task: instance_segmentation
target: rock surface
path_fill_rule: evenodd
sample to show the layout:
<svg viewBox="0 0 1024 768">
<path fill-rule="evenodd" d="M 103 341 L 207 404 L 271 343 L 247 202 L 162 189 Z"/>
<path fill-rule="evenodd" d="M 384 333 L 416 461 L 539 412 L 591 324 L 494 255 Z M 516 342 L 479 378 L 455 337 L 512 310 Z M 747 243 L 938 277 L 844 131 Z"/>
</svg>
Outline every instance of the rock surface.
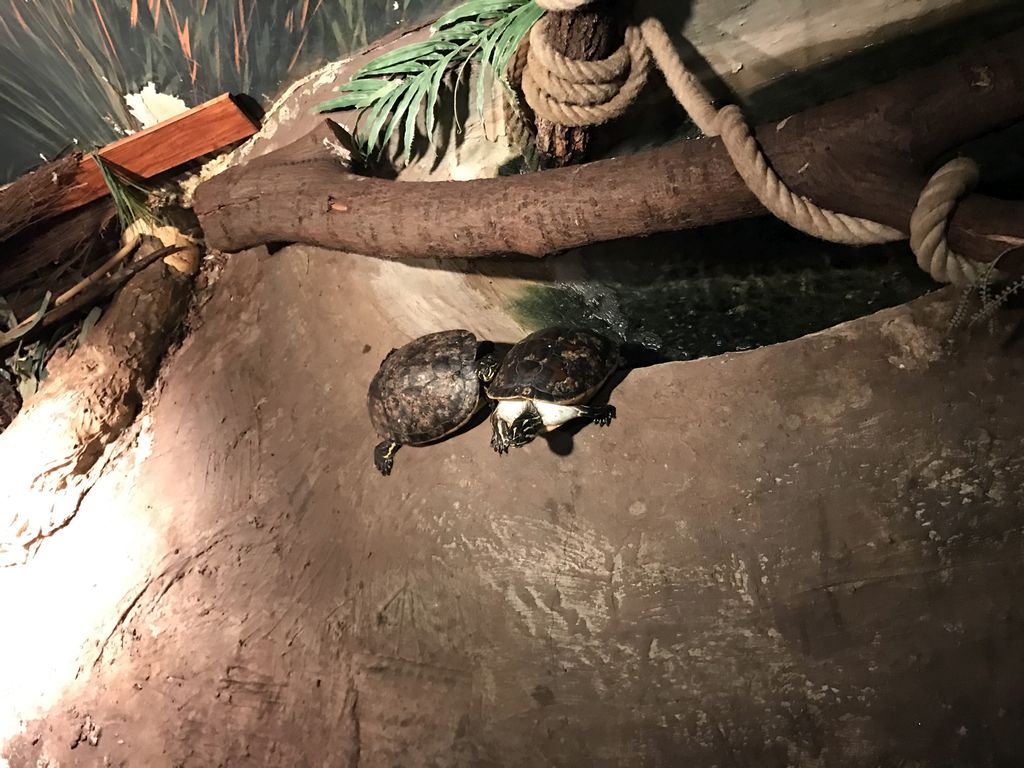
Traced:
<svg viewBox="0 0 1024 768">
<path fill-rule="evenodd" d="M 299 246 L 233 256 L 181 349 L 166 364 L 157 393 L 70 525 L 50 539 L 28 566 L 0 572 L 0 610 L 17 629 L 0 653 L 0 745 L 11 766 L 88 765 L 617 766 L 621 765 L 896 766 L 1012 764 L 1024 754 L 1023 561 L 1024 413 L 1013 390 L 1024 371 L 1022 349 L 979 334 L 949 354 L 941 347 L 951 300 L 945 293 L 772 348 L 632 371 L 611 395 L 620 417 L 608 429 L 584 428 L 556 453 L 543 440 L 499 458 L 483 426 L 430 448 L 403 448 L 390 479 L 375 473 L 364 391 L 382 356 L 414 332 L 405 294 L 374 292 L 378 262 Z"/>
</svg>

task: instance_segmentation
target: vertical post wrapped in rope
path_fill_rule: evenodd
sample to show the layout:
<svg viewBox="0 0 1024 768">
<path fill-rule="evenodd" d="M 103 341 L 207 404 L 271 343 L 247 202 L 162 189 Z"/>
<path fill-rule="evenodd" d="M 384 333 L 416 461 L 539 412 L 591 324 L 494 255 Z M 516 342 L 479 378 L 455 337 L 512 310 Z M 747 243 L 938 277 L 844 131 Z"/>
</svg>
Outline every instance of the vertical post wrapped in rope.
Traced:
<svg viewBox="0 0 1024 768">
<path fill-rule="evenodd" d="M 623 39 L 623 25 L 616 10 L 617 0 L 596 0 L 580 2 L 576 0 L 542 0 L 538 4 L 548 10 L 544 32 L 552 49 L 569 58 L 582 61 L 592 61 L 605 58 L 621 46 Z M 589 143 L 589 128 L 582 126 L 567 126 L 536 116 L 536 144 L 542 165 L 546 167 L 559 167 L 579 162 L 584 159 Z"/>
</svg>

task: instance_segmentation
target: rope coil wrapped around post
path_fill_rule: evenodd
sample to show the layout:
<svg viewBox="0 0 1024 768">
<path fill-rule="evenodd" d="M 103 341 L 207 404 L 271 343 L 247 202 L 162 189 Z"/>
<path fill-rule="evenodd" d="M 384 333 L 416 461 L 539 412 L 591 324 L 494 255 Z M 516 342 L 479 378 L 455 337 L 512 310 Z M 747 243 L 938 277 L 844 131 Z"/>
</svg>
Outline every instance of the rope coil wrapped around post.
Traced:
<svg viewBox="0 0 1024 768">
<path fill-rule="evenodd" d="M 772 168 L 738 105 L 716 108 L 708 92 L 684 64 L 660 21 L 651 17 L 626 27 L 622 46 L 606 58 L 594 61 L 573 60 L 555 51 L 548 42 L 546 30 L 548 16 L 543 16 L 532 28 L 513 64 L 515 80 L 519 79 L 526 102 L 536 115 L 565 126 L 601 125 L 623 114 L 646 84 L 652 60 L 663 75 L 677 101 L 706 136 L 720 138 L 743 182 L 771 214 L 802 232 L 827 241 L 851 245 L 867 245 L 905 240 L 907 233 L 872 220 L 828 210 L 791 190 Z M 977 263 L 952 251 L 945 237 L 948 221 L 960 197 L 976 183 L 978 172 L 975 162 L 959 157 L 945 164 L 926 182 L 909 223 L 910 246 L 922 268 L 936 280 L 964 287 L 975 284 L 982 272 Z M 573 11 L 588 5 L 593 0 L 535 0 L 544 11 Z"/>
</svg>

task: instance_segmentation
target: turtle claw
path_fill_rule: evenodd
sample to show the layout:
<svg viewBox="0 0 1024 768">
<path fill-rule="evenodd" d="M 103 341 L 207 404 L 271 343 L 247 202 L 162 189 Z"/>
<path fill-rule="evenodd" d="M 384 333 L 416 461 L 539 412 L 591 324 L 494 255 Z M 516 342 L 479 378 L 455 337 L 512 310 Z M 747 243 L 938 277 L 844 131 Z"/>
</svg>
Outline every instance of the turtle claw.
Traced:
<svg viewBox="0 0 1024 768">
<path fill-rule="evenodd" d="M 588 406 L 578 406 L 579 416 L 588 419 L 600 426 L 608 426 L 616 416 L 616 410 L 613 405 Z"/>
<path fill-rule="evenodd" d="M 497 411 L 493 410 L 491 416 L 492 436 L 490 444 L 494 451 L 500 455 L 507 454 L 511 445 L 511 441 L 509 436 L 508 425 L 503 421 L 497 418 Z"/>
<path fill-rule="evenodd" d="M 492 435 L 491 446 L 495 452 L 501 455 L 509 453 L 510 443 L 506 436 L 500 435 L 497 431 Z"/>
<path fill-rule="evenodd" d="M 394 456 L 400 446 L 399 443 L 392 441 L 384 441 L 377 445 L 374 450 L 374 464 L 376 468 L 382 475 L 386 477 L 390 475 L 392 471 L 394 462 Z"/>
<path fill-rule="evenodd" d="M 616 410 L 614 406 L 610 405 L 598 406 L 593 408 L 594 413 L 592 420 L 600 426 L 609 426 L 616 415 Z"/>
</svg>

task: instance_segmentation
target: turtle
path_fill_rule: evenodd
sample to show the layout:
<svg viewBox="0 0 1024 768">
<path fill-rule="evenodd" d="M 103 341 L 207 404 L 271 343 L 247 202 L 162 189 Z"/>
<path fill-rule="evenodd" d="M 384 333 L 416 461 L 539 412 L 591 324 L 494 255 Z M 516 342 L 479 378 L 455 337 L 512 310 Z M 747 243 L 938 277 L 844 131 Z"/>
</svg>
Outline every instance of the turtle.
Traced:
<svg viewBox="0 0 1024 768">
<path fill-rule="evenodd" d="M 385 477 L 391 474 L 395 454 L 402 445 L 422 445 L 435 442 L 464 426 L 487 401 L 481 394 L 482 385 L 492 380 L 499 361 L 488 349 L 493 345 L 480 341 L 469 330 L 455 329 L 426 334 L 390 352 L 384 359 L 370 384 L 368 392 L 368 408 L 371 423 L 382 440 L 374 449 L 374 465 Z"/>
<path fill-rule="evenodd" d="M 532 441 L 539 433 L 553 430 L 576 418 L 585 418 L 606 427 L 617 414 L 613 405 L 585 405 L 624 362 L 616 344 L 599 333 L 582 328 L 548 327 L 532 333 L 513 346 L 505 356 L 486 392 L 494 404 L 491 416 L 492 448 L 500 454 L 506 454 L 511 446 L 520 447 Z"/>
</svg>

